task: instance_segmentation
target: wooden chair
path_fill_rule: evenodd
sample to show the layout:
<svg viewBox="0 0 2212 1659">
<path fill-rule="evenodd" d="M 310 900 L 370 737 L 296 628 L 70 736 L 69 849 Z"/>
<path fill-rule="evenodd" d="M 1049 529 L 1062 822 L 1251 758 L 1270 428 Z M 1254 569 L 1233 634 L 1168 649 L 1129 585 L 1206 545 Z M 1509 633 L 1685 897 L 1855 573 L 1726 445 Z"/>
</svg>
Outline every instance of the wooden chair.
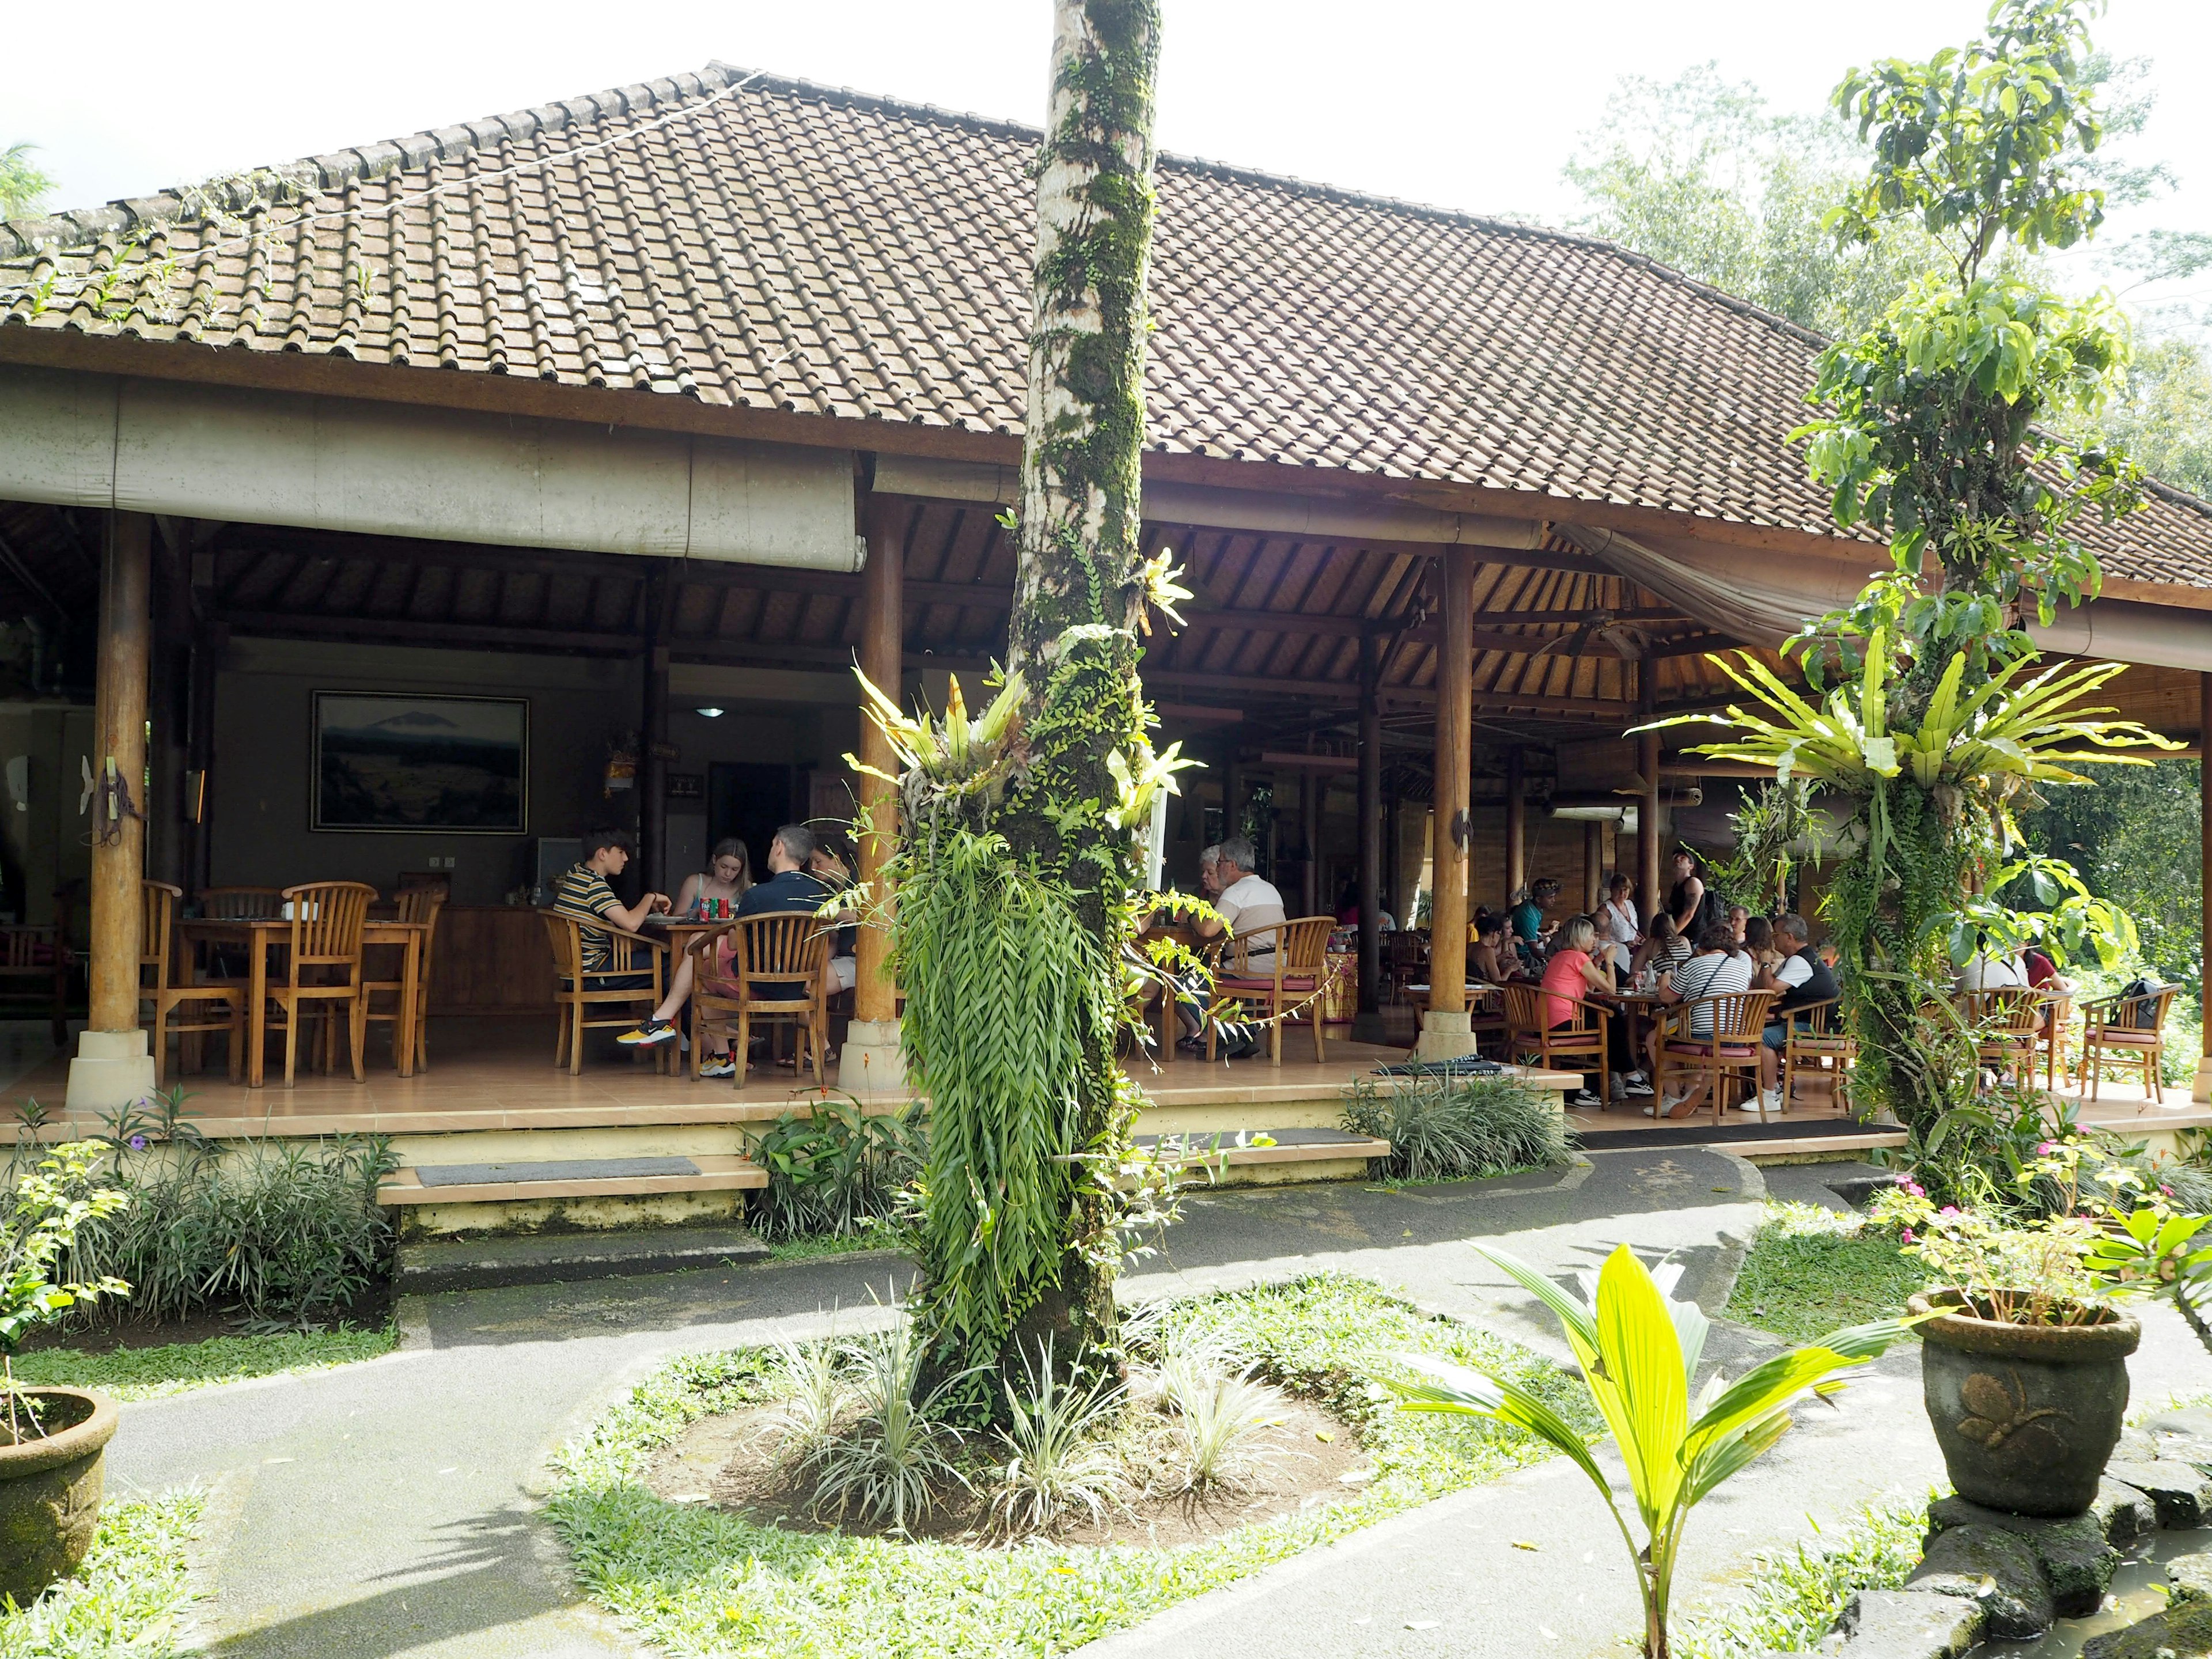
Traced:
<svg viewBox="0 0 2212 1659">
<path fill-rule="evenodd" d="M 556 1006 L 560 1018 L 554 1065 L 567 1065 L 572 1075 L 580 1073 L 584 1031 L 589 1029 L 634 1025 L 649 1017 L 665 996 L 666 942 L 550 908 L 538 911 L 546 927 L 556 969 Z M 607 959 L 601 967 L 586 969 L 585 932 L 605 938 L 609 947 Z M 667 1073 L 674 1042 L 654 1045 L 655 1071 Z M 611 981 L 649 975 L 648 986 L 625 986 Z M 601 1008 L 617 1010 L 604 1018 L 589 1017 Z"/>
<path fill-rule="evenodd" d="M 2046 1092 L 2056 1092 L 2057 1075 L 2069 1068 L 2065 1051 L 2068 1025 L 2072 1017 L 2074 1004 L 2071 991 L 2063 992 L 2045 988 L 2040 1039 L 2044 1054 Z"/>
<path fill-rule="evenodd" d="M 1959 993 L 1954 1003 L 1965 1024 L 1975 1033 L 1977 1057 L 2026 1084 L 2033 1077 L 2038 1048 L 2043 1039 L 2044 1000 L 2042 994 L 2029 988 L 2013 986 Z"/>
<path fill-rule="evenodd" d="M 1836 998 L 1792 1007 L 1783 1015 L 1790 1022 L 1783 1063 L 1782 1100 L 1785 1111 L 1790 1107 L 1798 1079 L 1826 1082 L 1839 1113 L 1849 1109 L 1849 1078 L 1857 1055 L 1857 1042 L 1839 1027 L 1840 1005 Z"/>
<path fill-rule="evenodd" d="M 252 886 L 209 887 L 201 890 L 202 915 L 212 919 L 234 920 L 269 920 L 279 918 L 285 889 Z"/>
<path fill-rule="evenodd" d="M 823 1081 L 829 1018 L 825 975 L 836 928 L 807 912 L 783 912 L 744 917 L 695 938 L 686 948 L 695 953 L 692 1076 L 697 1078 L 711 1037 L 729 1041 L 735 1066 L 732 1086 L 742 1086 L 747 1072 L 753 1024 L 795 1024 L 805 1040 L 817 1083 Z M 708 972 L 716 961 L 718 941 L 726 937 L 732 945 L 728 973 Z"/>
<path fill-rule="evenodd" d="M 1388 987 L 1386 1000 L 1393 1003 L 1405 1003 L 1407 993 L 1418 985 L 1425 993 L 1430 962 L 1429 942 L 1425 935 L 1402 930 L 1383 934 L 1381 940 L 1383 970 Z"/>
<path fill-rule="evenodd" d="M 1661 1112 L 1671 1083 L 1684 1077 L 1705 1080 L 1711 1086 L 1716 1124 L 1719 1124 L 1726 1103 L 1727 1084 L 1732 1079 L 1744 1080 L 1757 1087 L 1757 1056 L 1769 1007 L 1780 993 L 1770 990 L 1726 994 L 1684 1002 L 1668 1008 L 1662 1020 L 1654 1085 Z M 1698 1036 L 1693 1030 L 1699 1009 L 1709 1012 L 1712 1035 Z"/>
<path fill-rule="evenodd" d="M 1556 1004 L 1565 1000 L 1534 983 L 1511 982 L 1498 988 L 1504 1006 L 1508 1059 L 1522 1064 L 1536 1063 L 1547 1068 L 1594 1072 L 1604 1079 L 1600 1097 L 1608 1108 L 1612 1103 L 1609 1033 L 1610 1009 L 1586 998 L 1571 1004 L 1569 1019 L 1555 1025 L 1549 1023 Z"/>
<path fill-rule="evenodd" d="M 61 926 L 0 924 L 0 999 L 26 1002 L 49 1016 L 52 1042 L 58 1047 L 67 1043 L 67 1000 L 71 957 Z"/>
<path fill-rule="evenodd" d="M 1466 988 L 1471 1030 L 1480 1053 L 1485 1039 L 1493 1039 L 1492 1046 L 1502 1048 L 1510 1042 L 1510 1024 L 1505 1011 L 1503 986 L 1470 980 Z"/>
<path fill-rule="evenodd" d="M 2166 984 L 2132 998 L 2124 993 L 2082 1003 L 2084 1025 L 2079 1063 L 2078 1083 L 2087 1089 L 2092 1104 L 2098 1099 L 2103 1065 L 2138 1066 L 2143 1075 L 2145 1092 L 2152 1103 L 2163 1105 L 2160 1066 L 2164 1025 L 2180 987 Z"/>
<path fill-rule="evenodd" d="M 142 879 L 142 923 L 139 952 L 139 1000 L 149 1007 L 150 1041 L 157 1088 L 166 1082 L 168 1036 L 179 1034 L 180 1065 L 195 1058 L 185 1051 L 182 1033 L 227 1032 L 228 1077 L 234 1084 L 240 1079 L 244 1056 L 247 987 L 240 981 L 175 986 L 170 981 L 174 957 L 173 925 L 182 890 L 168 884 Z M 189 1005 L 204 1006 L 221 1014 L 213 1018 L 199 1006 L 191 1006 L 189 1018 L 172 1018 Z"/>
<path fill-rule="evenodd" d="M 374 888 L 356 881 L 301 884 L 282 890 L 280 900 L 292 908 L 283 982 L 267 988 L 268 1007 L 253 1012 L 266 1031 L 282 1027 L 286 1037 L 284 1085 L 294 1084 L 302 1015 L 322 1020 L 322 1066 L 326 1072 L 334 1066 L 337 1016 L 345 1015 L 354 1080 L 365 1081 L 363 1065 L 367 1006 L 362 984 L 362 932 L 369 902 L 377 896 Z"/>
<path fill-rule="evenodd" d="M 420 943 L 413 1025 L 414 1047 L 413 1066 L 417 1072 L 427 1069 L 427 1024 L 429 975 L 438 916 L 447 900 L 447 889 L 441 884 L 401 887 L 396 897 L 397 921 L 427 925 Z M 399 957 L 399 978 L 366 980 L 362 988 L 366 1007 L 365 1020 L 369 1023 L 389 1023 L 392 1027 L 393 1059 L 397 1066 L 402 1011 L 398 1004 L 404 993 L 404 945 L 379 945 L 367 947 L 372 951 Z M 393 1000 L 389 1011 L 378 1008 L 376 999 L 387 995 Z"/>
<path fill-rule="evenodd" d="M 1281 1065 L 1283 1025 L 1291 1018 L 1302 1018 L 1312 1027 L 1316 1061 L 1325 1061 L 1323 1004 L 1328 938 L 1335 925 L 1334 916 L 1307 916 L 1255 929 L 1250 939 L 1231 937 L 1206 1012 L 1206 1060 L 1215 1059 L 1218 1014 L 1224 1008 L 1259 1007 L 1270 1024 L 1270 1064 Z M 1254 969 L 1249 945 L 1271 936 L 1274 949 L 1260 958 L 1264 972 Z"/>
</svg>

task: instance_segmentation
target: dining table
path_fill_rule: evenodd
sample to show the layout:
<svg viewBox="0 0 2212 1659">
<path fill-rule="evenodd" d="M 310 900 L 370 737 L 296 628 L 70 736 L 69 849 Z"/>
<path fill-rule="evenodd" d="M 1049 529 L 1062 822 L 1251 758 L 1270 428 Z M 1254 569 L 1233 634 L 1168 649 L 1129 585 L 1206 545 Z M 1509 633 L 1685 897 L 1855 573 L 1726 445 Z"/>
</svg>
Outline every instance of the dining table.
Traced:
<svg viewBox="0 0 2212 1659">
<path fill-rule="evenodd" d="M 264 1087 L 269 963 L 271 950 L 289 946 L 294 922 L 285 918 L 200 918 L 179 920 L 175 927 L 185 945 L 180 969 L 184 984 L 198 983 L 199 966 L 193 946 L 228 945 L 242 948 L 247 957 L 249 997 L 247 1016 L 251 1033 L 246 1046 L 246 1086 Z M 394 1027 L 393 1046 L 398 1074 L 404 1079 L 413 1076 L 423 951 L 433 923 L 371 917 L 363 923 L 362 945 L 397 945 L 404 950 L 400 1000 Z"/>
<path fill-rule="evenodd" d="M 1219 934 L 1210 938 L 1199 933 L 1194 923 L 1156 916 L 1152 924 L 1142 930 L 1137 941 L 1140 954 L 1146 943 L 1170 940 L 1196 956 L 1210 959 L 1209 952 L 1218 952 L 1223 941 Z M 1179 1000 L 1173 987 L 1163 982 L 1155 987 L 1158 1000 L 1158 1038 L 1154 1060 L 1156 1063 L 1172 1062 L 1177 1056 L 1176 1042 L 1182 1035 L 1178 1016 Z"/>
</svg>

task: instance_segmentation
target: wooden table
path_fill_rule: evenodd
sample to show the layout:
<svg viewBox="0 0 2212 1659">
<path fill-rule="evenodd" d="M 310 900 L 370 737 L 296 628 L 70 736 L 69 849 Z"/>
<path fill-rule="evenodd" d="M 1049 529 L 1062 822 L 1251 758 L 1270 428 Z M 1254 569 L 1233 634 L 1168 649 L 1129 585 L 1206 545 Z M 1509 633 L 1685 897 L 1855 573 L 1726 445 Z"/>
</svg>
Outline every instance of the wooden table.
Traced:
<svg viewBox="0 0 2212 1659">
<path fill-rule="evenodd" d="M 1629 1023 L 1627 1045 L 1635 1068 L 1650 1066 L 1639 1042 L 1638 1022 L 1651 1023 L 1674 1006 L 1662 998 L 1656 988 L 1649 990 L 1624 989 L 1610 993 L 1591 993 L 1594 999 L 1615 1005 Z"/>
<path fill-rule="evenodd" d="M 1159 983 L 1158 1042 L 1153 1058 L 1156 1063 L 1171 1063 L 1177 1056 L 1176 1043 L 1181 1036 L 1178 1012 L 1178 996 L 1174 985 Z M 1170 939 L 1192 952 L 1201 956 L 1208 946 L 1218 946 L 1220 936 L 1207 937 L 1200 934 L 1193 923 L 1177 921 L 1157 921 L 1140 933 L 1136 944 L 1141 954 L 1146 942 Z"/>
<path fill-rule="evenodd" d="M 182 965 L 185 983 L 197 983 L 197 966 L 190 946 L 201 943 L 240 945 L 246 949 L 249 962 L 249 1036 L 246 1052 L 246 1081 L 249 1087 L 264 1086 L 269 952 L 273 948 L 289 945 L 294 924 L 289 920 L 199 918 L 180 921 L 175 929 L 186 945 Z M 431 923 L 370 918 L 363 923 L 363 949 L 375 945 L 396 945 L 404 948 L 400 1005 L 394 1027 L 393 1047 L 398 1076 L 411 1077 L 416 1045 L 416 1016 L 420 997 L 422 952 Z"/>
</svg>

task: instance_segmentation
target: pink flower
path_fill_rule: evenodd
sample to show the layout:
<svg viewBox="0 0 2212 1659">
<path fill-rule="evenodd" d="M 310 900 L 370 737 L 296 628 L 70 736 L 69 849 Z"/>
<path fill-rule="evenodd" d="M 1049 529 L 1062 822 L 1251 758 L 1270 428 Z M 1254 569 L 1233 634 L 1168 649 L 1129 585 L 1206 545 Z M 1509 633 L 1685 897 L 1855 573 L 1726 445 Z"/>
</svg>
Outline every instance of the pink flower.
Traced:
<svg viewBox="0 0 2212 1659">
<path fill-rule="evenodd" d="M 2038 1145 L 2036 1151 L 2039 1156 L 2048 1156 L 2057 1150 L 2057 1143 L 2047 1140 Z"/>
<path fill-rule="evenodd" d="M 2159 1188 L 2160 1192 L 2164 1195 L 2171 1198 L 2173 1194 L 2173 1189 L 2169 1186 L 2161 1184 Z"/>
<path fill-rule="evenodd" d="M 1914 1197 L 1923 1198 L 1927 1195 L 1924 1189 L 1918 1182 L 1908 1180 L 1905 1183 L 1905 1190 Z"/>
<path fill-rule="evenodd" d="M 1957 1206 L 1946 1206 L 1939 1212 L 1939 1215 L 1943 1218 L 1953 1218 L 1960 1215 L 1960 1211 Z"/>
<path fill-rule="evenodd" d="M 1910 1228 L 1901 1231 L 1901 1241 L 1905 1243 L 1911 1243 L 1915 1242 L 1915 1234 Z"/>
</svg>

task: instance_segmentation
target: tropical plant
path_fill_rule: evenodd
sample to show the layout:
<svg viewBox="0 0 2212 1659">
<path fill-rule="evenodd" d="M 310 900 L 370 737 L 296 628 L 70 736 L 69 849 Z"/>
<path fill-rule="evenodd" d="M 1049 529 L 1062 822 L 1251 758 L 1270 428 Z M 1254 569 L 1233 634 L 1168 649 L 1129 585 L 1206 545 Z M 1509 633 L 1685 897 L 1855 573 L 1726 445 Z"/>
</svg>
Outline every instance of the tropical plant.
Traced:
<svg viewBox="0 0 2212 1659">
<path fill-rule="evenodd" d="M 831 1448 L 850 1395 L 840 1346 L 834 1341 L 800 1343 L 780 1337 L 770 1345 L 765 1369 L 767 1387 L 776 1401 L 765 1422 L 777 1467 L 793 1477 L 801 1477 Z"/>
<path fill-rule="evenodd" d="M 1127 1401 L 1127 1383 L 1109 1375 L 1070 1377 L 1054 1362 L 1050 1337 L 1033 1356 L 1026 1353 L 1021 1358 L 1019 1381 L 1003 1377 L 1006 1419 L 997 1433 L 1005 1458 L 989 1493 L 988 1513 L 992 1523 L 1008 1534 L 1045 1532 L 1080 1514 L 1097 1523 L 1121 1498 L 1125 1486 L 1121 1461 L 1109 1438 Z"/>
<path fill-rule="evenodd" d="M 855 1511 L 864 1522 L 900 1533 L 935 1510 L 940 1487 L 967 1488 L 967 1480 L 954 1460 L 963 1435 L 944 1415 L 949 1392 L 967 1376 L 960 1372 L 931 1384 L 925 1383 L 926 1345 L 902 1310 L 889 1328 L 840 1346 L 839 1359 L 849 1380 L 854 1417 L 793 1467 L 811 1486 L 816 1512 L 840 1520 Z"/>
<path fill-rule="evenodd" d="M 2016 1222 L 1987 1212 L 1948 1205 L 1938 1207 L 1920 1184 L 1906 1177 L 1879 1194 L 1868 1212 L 1870 1224 L 1897 1229 L 1905 1253 L 1919 1257 L 1941 1285 L 1963 1291 L 1975 1316 L 2001 1322 L 2028 1326 L 2069 1326 L 2095 1322 L 2103 1316 L 2104 1293 L 2084 1264 L 2097 1232 L 2093 1222 L 2069 1209 L 2050 1217 Z"/>
<path fill-rule="evenodd" d="M 812 1236 L 845 1237 L 891 1219 L 897 1209 L 898 1193 L 919 1173 L 926 1137 L 918 1118 L 907 1113 L 870 1115 L 850 1096 L 840 1100 L 823 1098 L 804 1112 L 787 1112 L 751 1139 L 753 1156 L 769 1176 L 757 1226 L 765 1237 L 779 1240 Z"/>
<path fill-rule="evenodd" d="M 1914 1320 L 1886 1320 L 1842 1330 L 1819 1342 L 1767 1359 L 1731 1385 L 1717 1372 L 1692 1401 L 1690 1389 L 1710 1324 L 1695 1304 L 1671 1297 L 1680 1268 L 1669 1263 L 1655 1276 L 1626 1244 L 1615 1249 L 1580 1297 L 1506 1254 L 1477 1244 L 1476 1250 L 1543 1303 L 1559 1321 L 1592 1399 L 1614 1438 L 1645 1539 L 1639 1544 L 1584 1436 L 1544 1401 L 1521 1386 L 1412 1353 L 1397 1357 L 1424 1380 L 1389 1382 L 1404 1411 L 1458 1413 L 1501 1421 L 1535 1436 L 1571 1459 L 1599 1490 L 1630 1553 L 1645 1614 L 1645 1659 L 1667 1659 L 1671 1583 L 1680 1545 L 1694 1506 L 1774 1444 L 1792 1424 L 1789 1407 L 1808 1394 L 1830 1398 L 1844 1384 L 1837 1373 L 1876 1357 L 1906 1334 Z"/>
<path fill-rule="evenodd" d="M 1721 901 L 1742 903 L 1753 915 L 1778 914 L 1792 909 L 1790 881 L 1801 859 L 1816 867 L 1826 853 L 1826 821 L 1814 810 L 1815 787 L 1811 778 L 1794 775 L 1767 781 L 1746 792 L 1730 818 L 1736 839 L 1729 853 L 1707 858 L 1707 885 Z"/>
<path fill-rule="evenodd" d="M 1577 1142 L 1551 1096 L 1511 1077 L 1446 1078 L 1426 1076 L 1402 1080 L 1387 1094 L 1367 1079 L 1358 1079 L 1346 1090 L 1341 1121 L 1347 1132 L 1389 1141 L 1393 1152 L 1377 1161 L 1389 1178 L 1419 1181 L 1498 1176 L 1560 1164 L 1571 1155 Z"/>
<path fill-rule="evenodd" d="M 1257 1379 L 1257 1364 L 1236 1368 L 1218 1352 L 1201 1346 L 1170 1352 L 1159 1364 L 1162 1395 L 1175 1413 L 1176 1443 L 1185 1490 L 1196 1493 L 1243 1485 L 1268 1457 L 1283 1450 L 1276 1434 L 1286 1415 L 1287 1403 L 1280 1393 Z"/>
<path fill-rule="evenodd" d="M 59 1145 L 17 1176 L 9 1211 L 0 1217 L 0 1395 L 5 1395 L 8 1441 L 15 1444 L 40 1436 L 35 1399 L 15 1382 L 11 1358 L 27 1334 L 78 1304 L 130 1295 L 131 1285 L 110 1274 L 57 1279 L 57 1265 L 71 1251 L 80 1229 L 119 1214 L 131 1202 L 125 1193 L 94 1178 L 106 1152 L 97 1141 L 80 1140 Z"/>
<path fill-rule="evenodd" d="M 0 219 L 21 218 L 37 211 L 43 198 L 53 187 L 52 179 L 35 166 L 31 158 L 37 147 L 27 142 L 17 142 L 0 149 Z"/>
</svg>

